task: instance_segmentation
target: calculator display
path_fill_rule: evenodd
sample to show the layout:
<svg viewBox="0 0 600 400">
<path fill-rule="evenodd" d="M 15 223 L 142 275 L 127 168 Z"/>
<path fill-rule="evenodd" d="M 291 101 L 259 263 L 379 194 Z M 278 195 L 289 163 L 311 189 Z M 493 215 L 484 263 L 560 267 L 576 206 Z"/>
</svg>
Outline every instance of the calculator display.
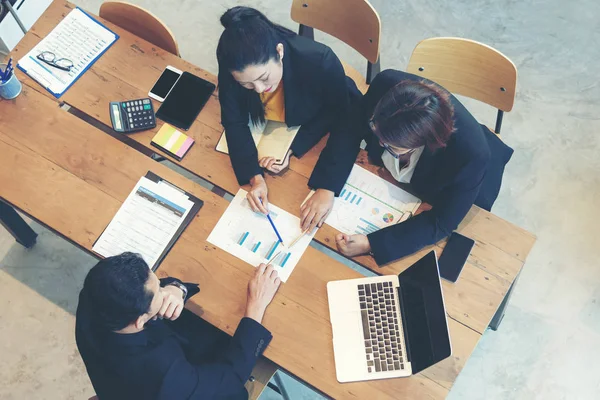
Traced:
<svg viewBox="0 0 600 400">
<path fill-rule="evenodd" d="M 119 131 L 123 130 L 121 118 L 119 110 L 119 106 L 116 104 L 112 104 L 112 110 L 115 129 Z"/>
</svg>

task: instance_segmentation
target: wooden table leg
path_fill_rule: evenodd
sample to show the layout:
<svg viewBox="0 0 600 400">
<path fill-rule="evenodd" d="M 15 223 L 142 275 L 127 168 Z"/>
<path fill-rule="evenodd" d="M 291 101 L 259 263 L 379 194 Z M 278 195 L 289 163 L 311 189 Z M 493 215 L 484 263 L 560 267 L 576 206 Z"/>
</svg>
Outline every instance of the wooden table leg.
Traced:
<svg viewBox="0 0 600 400">
<path fill-rule="evenodd" d="M 10 234 L 14 237 L 17 242 L 27 248 L 31 248 L 36 242 L 37 235 L 33 230 L 11 206 L 0 200 L 0 224 L 6 228 Z"/>
<path fill-rule="evenodd" d="M 506 309 L 510 300 L 511 295 L 520 275 L 520 272 L 515 278 L 498 309 L 494 315 L 488 327 L 494 331 L 498 331 L 497 330 L 504 317 Z"/>
</svg>

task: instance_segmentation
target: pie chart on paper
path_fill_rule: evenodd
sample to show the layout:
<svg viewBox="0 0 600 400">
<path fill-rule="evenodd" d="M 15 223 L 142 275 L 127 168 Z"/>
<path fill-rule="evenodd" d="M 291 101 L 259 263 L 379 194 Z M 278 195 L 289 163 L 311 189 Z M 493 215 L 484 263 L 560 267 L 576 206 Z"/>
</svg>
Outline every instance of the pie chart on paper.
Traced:
<svg viewBox="0 0 600 400">
<path fill-rule="evenodd" d="M 389 213 L 387 213 L 383 215 L 383 221 L 387 223 L 389 223 L 393 222 L 394 218 L 393 214 Z"/>
</svg>

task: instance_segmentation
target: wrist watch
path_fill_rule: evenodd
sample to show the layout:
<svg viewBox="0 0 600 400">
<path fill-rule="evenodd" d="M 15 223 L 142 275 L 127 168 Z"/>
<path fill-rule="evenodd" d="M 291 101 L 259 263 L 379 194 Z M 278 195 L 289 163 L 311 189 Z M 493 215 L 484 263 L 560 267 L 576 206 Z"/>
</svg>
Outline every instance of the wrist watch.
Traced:
<svg viewBox="0 0 600 400">
<path fill-rule="evenodd" d="M 183 284 L 179 282 L 175 281 L 172 282 L 166 285 L 169 286 L 174 286 L 182 290 L 183 296 L 183 300 L 185 300 L 187 296 L 188 292 L 188 291 L 187 287 Z"/>
</svg>

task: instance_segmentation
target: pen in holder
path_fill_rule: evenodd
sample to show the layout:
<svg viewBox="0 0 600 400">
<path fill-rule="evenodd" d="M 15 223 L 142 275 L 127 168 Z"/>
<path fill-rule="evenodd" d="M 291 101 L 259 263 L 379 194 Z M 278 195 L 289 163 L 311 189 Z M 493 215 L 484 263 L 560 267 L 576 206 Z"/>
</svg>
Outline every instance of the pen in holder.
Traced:
<svg viewBox="0 0 600 400">
<path fill-rule="evenodd" d="M 22 89 L 22 85 L 18 78 L 13 70 L 10 77 L 5 81 L 0 80 L 0 97 L 7 100 L 13 99 L 17 97 L 21 93 Z M 0 64 L 0 67 L 3 72 L 6 68 L 7 64 Z"/>
</svg>

